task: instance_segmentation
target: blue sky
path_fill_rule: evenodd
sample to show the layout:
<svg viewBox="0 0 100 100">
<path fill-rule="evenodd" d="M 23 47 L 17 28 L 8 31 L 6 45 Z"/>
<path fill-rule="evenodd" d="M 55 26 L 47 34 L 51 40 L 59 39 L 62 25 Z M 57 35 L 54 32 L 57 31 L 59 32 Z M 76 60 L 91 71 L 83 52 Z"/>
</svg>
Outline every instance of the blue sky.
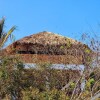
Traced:
<svg viewBox="0 0 100 100">
<path fill-rule="evenodd" d="M 11 28 L 11 26 L 15 25 L 17 26 L 17 30 L 14 33 L 16 40 L 21 38 L 32 34 L 35 33 L 43 31 L 48 31 L 61 34 L 62 35 L 69 37 L 74 38 L 78 40 L 81 36 L 82 33 L 87 33 L 91 34 L 94 32 L 98 35 L 99 35 L 100 29 L 100 0 L 0 0 L 0 18 L 2 18 L 2 16 L 5 16 L 6 20 L 5 26 L 5 30 L 7 30 Z"/>
</svg>

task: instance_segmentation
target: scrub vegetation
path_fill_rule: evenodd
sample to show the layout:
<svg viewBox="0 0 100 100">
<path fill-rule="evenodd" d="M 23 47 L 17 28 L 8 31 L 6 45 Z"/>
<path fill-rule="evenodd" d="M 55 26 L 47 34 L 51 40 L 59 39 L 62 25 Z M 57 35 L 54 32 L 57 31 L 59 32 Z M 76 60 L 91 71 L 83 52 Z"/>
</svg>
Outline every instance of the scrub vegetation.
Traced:
<svg viewBox="0 0 100 100">
<path fill-rule="evenodd" d="M 23 62 L 23 59 L 22 61 L 20 56 L 24 54 L 13 54 L 20 49 L 16 49 L 14 48 L 12 53 L 7 54 L 6 50 L 3 47 L 4 44 L 11 35 L 12 32 L 16 29 L 14 25 L 8 32 L 4 32 L 4 24 L 5 20 L 3 17 L 1 21 L 0 19 L 0 100 L 100 100 L 100 41 L 92 38 L 90 41 L 90 48 L 86 46 L 81 46 L 76 48 L 83 51 L 85 55 L 86 56 L 82 55 L 82 59 L 79 63 L 85 65 L 85 69 L 82 73 L 78 70 L 74 70 L 70 69 L 69 70 L 61 69 L 57 69 L 51 68 L 52 64 L 53 63 L 46 60 L 46 61 L 37 60 L 35 63 L 36 63 L 36 68 L 25 68 L 25 66 Z M 72 54 L 68 55 L 65 53 L 65 49 L 69 49 L 69 54 L 70 52 L 73 39 L 71 42 L 68 38 L 67 40 L 67 47 L 62 45 L 58 45 L 56 49 L 58 50 L 55 50 L 54 45 L 55 45 L 56 41 L 52 41 L 54 44 L 51 48 L 53 51 L 47 49 L 50 49 L 50 46 L 46 47 L 45 55 L 49 54 L 54 56 L 55 54 L 59 56 L 59 52 L 60 53 L 66 57 L 68 56 L 70 57 L 74 57 L 64 64 L 68 64 L 69 61 L 74 59 L 74 62 L 80 58 L 76 59 L 78 55 Z M 36 52 L 40 52 L 39 55 L 43 55 L 43 49 L 40 50 L 38 47 L 36 50 L 33 48 L 30 50 L 35 50 L 32 52 L 28 52 L 33 54 L 33 52 L 35 52 L 35 55 L 37 55 Z M 22 41 L 13 42 L 19 44 L 25 43 L 25 41 L 20 40 Z M 20 50 L 24 51 L 23 50 L 26 52 L 23 53 L 28 53 L 24 50 L 25 48 L 24 47 Z M 57 38 L 61 40 L 63 39 L 61 38 Z M 10 46 L 7 48 L 11 48 L 11 44 Z M 55 57 L 51 59 L 54 59 L 55 61 Z M 44 56 L 43 60 L 46 57 Z M 22 53 L 24 52 L 20 52 L 18 53 Z M 57 64 L 57 60 L 56 58 L 56 62 Z M 73 51 L 75 47 L 75 46 L 74 46 Z M 36 42 L 35 39 L 34 42 Z M 29 60 L 28 57 L 27 60 Z M 32 59 L 35 60 L 35 59 L 36 58 Z M 79 64 L 78 63 L 74 63 L 77 64 Z M 28 45 L 27 43 L 26 46 Z"/>
</svg>

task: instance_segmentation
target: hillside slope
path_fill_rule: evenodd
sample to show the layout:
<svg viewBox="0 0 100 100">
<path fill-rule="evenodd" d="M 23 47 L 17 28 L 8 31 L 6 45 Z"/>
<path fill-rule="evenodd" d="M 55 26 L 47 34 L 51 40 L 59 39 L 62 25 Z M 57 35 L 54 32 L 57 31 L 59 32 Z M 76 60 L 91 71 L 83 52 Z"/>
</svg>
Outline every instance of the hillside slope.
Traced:
<svg viewBox="0 0 100 100">
<path fill-rule="evenodd" d="M 66 37 L 56 34 L 49 32 L 43 31 L 45 32 L 40 32 L 36 34 L 31 35 L 23 38 L 17 41 L 16 41 L 10 45 L 5 49 L 6 54 L 11 55 L 16 55 L 16 54 L 25 62 L 31 62 L 31 63 L 35 61 L 36 62 L 33 58 L 37 59 L 38 62 L 38 60 L 41 61 L 47 61 L 52 60 L 49 62 L 54 63 L 63 63 L 80 64 L 78 63 L 82 64 L 84 62 L 83 59 L 84 59 L 86 55 L 88 55 L 91 51 L 87 45 L 83 44 L 82 43 L 70 38 Z"/>
</svg>

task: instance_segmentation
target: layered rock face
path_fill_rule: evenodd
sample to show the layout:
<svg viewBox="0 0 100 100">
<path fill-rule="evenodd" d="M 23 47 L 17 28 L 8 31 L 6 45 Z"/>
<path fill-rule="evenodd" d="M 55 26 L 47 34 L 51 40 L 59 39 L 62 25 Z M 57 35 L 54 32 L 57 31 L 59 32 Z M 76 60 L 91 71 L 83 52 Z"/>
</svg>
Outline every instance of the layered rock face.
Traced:
<svg viewBox="0 0 100 100">
<path fill-rule="evenodd" d="M 83 62 L 83 57 L 85 57 L 87 53 L 92 51 L 88 48 L 88 46 L 70 38 L 65 37 L 60 35 L 49 32 L 43 31 L 45 32 L 39 32 L 41 33 L 34 34 L 30 36 L 25 37 L 19 40 L 8 46 L 5 50 L 7 54 L 14 55 L 19 54 L 17 55 L 21 56 L 20 58 L 26 62 L 33 62 L 36 60 L 32 61 L 33 58 L 44 61 L 49 61 L 51 58 L 51 63 L 65 63 L 78 64 Z M 25 59 L 27 58 L 28 60 Z"/>
</svg>

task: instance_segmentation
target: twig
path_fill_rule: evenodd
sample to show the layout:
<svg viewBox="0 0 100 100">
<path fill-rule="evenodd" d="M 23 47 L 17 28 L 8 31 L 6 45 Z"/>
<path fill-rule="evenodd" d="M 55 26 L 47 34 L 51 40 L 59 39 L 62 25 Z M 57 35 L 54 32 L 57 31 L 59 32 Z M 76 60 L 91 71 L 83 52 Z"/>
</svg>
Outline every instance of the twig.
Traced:
<svg viewBox="0 0 100 100">
<path fill-rule="evenodd" d="M 82 77 L 80 77 L 76 83 L 75 88 L 74 89 L 70 100 L 73 100 L 73 98 L 77 85 Z"/>
</svg>

